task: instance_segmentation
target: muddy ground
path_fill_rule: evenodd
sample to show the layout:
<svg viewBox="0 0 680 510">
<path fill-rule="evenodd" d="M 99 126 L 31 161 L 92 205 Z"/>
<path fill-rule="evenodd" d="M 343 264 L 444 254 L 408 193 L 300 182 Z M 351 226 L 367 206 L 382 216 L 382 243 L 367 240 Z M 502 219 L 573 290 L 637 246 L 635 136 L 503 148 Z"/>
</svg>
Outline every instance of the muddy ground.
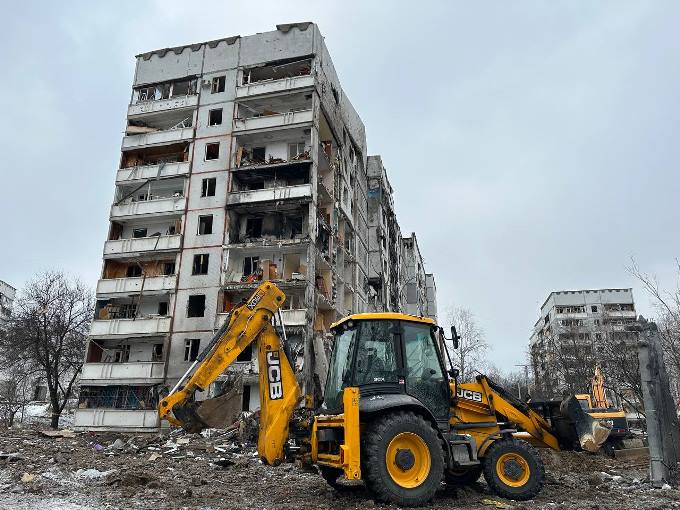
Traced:
<svg viewBox="0 0 680 510">
<path fill-rule="evenodd" d="M 60 510 L 143 509 L 322 509 L 397 508 L 374 503 L 361 486 L 341 495 L 328 486 L 320 476 L 286 465 L 275 468 L 261 465 L 252 448 L 241 447 L 227 435 L 214 434 L 211 438 L 178 434 L 159 436 L 139 436 L 76 434 L 72 437 L 54 438 L 43 436 L 37 429 L 0 430 L 0 508 L 15 510 L 52 509 Z M 484 509 L 503 508 L 526 509 L 659 509 L 680 508 L 680 491 L 675 489 L 654 489 L 645 482 L 647 471 L 646 459 L 620 460 L 584 453 L 542 451 L 548 478 L 541 494 L 531 502 L 513 502 L 491 495 L 483 479 L 472 487 L 454 490 L 444 486 L 428 508 L 438 509 L 453 508 Z"/>
</svg>

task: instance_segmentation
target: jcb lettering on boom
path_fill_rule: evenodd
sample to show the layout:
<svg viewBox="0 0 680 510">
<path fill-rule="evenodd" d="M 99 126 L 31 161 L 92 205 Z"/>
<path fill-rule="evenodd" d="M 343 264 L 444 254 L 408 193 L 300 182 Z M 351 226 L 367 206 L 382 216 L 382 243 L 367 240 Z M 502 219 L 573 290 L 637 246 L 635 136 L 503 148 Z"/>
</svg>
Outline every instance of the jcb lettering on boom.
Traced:
<svg viewBox="0 0 680 510">
<path fill-rule="evenodd" d="M 247 304 L 247 308 L 251 310 L 254 310 L 257 305 L 261 300 L 263 296 L 263 294 L 259 292 L 256 292 Z"/>
<path fill-rule="evenodd" d="M 280 361 L 278 352 L 274 351 L 270 351 L 266 354 L 269 395 L 270 400 L 278 400 L 283 398 L 283 387 L 282 382 Z"/>
<path fill-rule="evenodd" d="M 475 402 L 482 402 L 482 395 L 480 392 L 472 391 L 473 390 L 458 389 L 457 393 L 458 397 L 468 400 L 471 400 Z"/>
</svg>

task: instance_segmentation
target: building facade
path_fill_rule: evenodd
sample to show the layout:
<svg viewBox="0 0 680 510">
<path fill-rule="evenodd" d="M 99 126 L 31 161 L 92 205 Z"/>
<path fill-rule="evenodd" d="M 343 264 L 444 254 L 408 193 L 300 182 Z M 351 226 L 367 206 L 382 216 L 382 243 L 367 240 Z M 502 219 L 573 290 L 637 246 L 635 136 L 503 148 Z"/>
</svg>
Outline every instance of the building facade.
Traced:
<svg viewBox="0 0 680 510">
<path fill-rule="evenodd" d="M 75 425 L 79 429 L 153 430 L 159 426 L 155 408 L 159 398 L 184 374 L 234 307 L 240 305 L 263 280 L 273 280 L 287 295 L 282 316 L 304 392 L 317 393 L 324 384 L 330 325 L 345 314 L 369 310 L 369 255 L 366 140 L 364 126 L 341 87 L 321 34 L 313 23 L 278 25 L 275 31 L 160 50 L 138 55 L 110 218 L 110 229 L 104 248 L 102 277 L 97 286 L 97 306 L 81 380 L 81 399 Z M 241 381 L 243 410 L 258 408 L 257 366 L 250 351 L 243 353 L 233 369 Z M 220 392 L 219 384 L 207 391 L 208 395 Z"/>
<path fill-rule="evenodd" d="M 607 364 L 610 360 L 606 345 L 613 338 L 622 340 L 621 348 L 632 348 L 636 337 L 625 330 L 625 326 L 636 321 L 636 313 L 632 289 L 604 289 L 551 292 L 541 307 L 541 314 L 534 326 L 529 345 L 537 395 L 549 398 L 560 398 L 564 393 L 588 392 L 591 378 L 594 374 L 595 366 L 599 365 L 609 383 L 615 386 L 613 366 L 608 376 Z M 612 394 L 609 401 L 617 403 L 617 397 Z"/>
<path fill-rule="evenodd" d="M 369 156 L 367 160 L 368 190 L 369 265 L 368 263 L 370 292 L 369 303 L 372 311 L 386 311 L 403 312 L 402 286 L 403 267 L 401 233 L 394 208 L 394 199 L 393 192 L 380 156 Z"/>
<path fill-rule="evenodd" d="M 412 232 L 410 236 L 402 238 L 402 260 L 403 272 L 401 285 L 404 290 L 402 294 L 404 312 L 412 315 L 423 316 L 428 316 L 428 280 L 425 272 L 424 261 L 420 250 L 415 232 Z M 430 279 L 431 289 L 435 289 L 433 275 Z M 435 305 L 435 320 L 436 318 L 436 303 Z"/>
<path fill-rule="evenodd" d="M 369 308 L 373 311 L 399 312 L 428 317 L 437 320 L 436 293 L 435 279 L 433 273 L 425 273 L 424 263 L 414 232 L 409 238 L 403 238 L 394 207 L 395 202 L 393 190 L 380 156 L 369 156 L 367 160 L 369 253 L 368 265 L 369 297 Z"/>
<path fill-rule="evenodd" d="M 13 303 L 15 299 L 16 295 L 16 289 L 0 279 L 0 326 L 10 318 L 12 311 Z"/>
</svg>

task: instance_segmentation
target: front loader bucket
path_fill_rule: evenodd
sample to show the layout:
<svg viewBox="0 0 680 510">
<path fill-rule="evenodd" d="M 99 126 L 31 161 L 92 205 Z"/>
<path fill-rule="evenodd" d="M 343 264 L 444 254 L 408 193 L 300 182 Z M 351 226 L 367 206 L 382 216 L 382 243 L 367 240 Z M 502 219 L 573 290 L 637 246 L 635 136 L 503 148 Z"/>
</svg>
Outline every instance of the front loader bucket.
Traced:
<svg viewBox="0 0 680 510">
<path fill-rule="evenodd" d="M 561 402 L 560 407 L 560 411 L 561 415 L 573 423 L 581 448 L 586 451 L 597 452 L 607 439 L 611 431 L 611 427 L 598 420 L 595 419 L 585 412 L 576 398 L 572 395 Z"/>
</svg>

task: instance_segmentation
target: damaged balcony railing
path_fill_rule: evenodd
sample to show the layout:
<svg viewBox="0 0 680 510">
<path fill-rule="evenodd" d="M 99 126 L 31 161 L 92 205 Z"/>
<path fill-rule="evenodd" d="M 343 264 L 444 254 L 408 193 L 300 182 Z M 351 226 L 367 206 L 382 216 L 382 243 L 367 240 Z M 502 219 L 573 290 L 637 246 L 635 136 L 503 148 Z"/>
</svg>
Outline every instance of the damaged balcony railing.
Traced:
<svg viewBox="0 0 680 510">
<path fill-rule="evenodd" d="M 104 408 L 136 410 L 155 409 L 158 404 L 158 395 L 156 387 L 150 386 L 111 385 L 109 386 L 85 386 L 81 387 L 79 398 L 79 406 L 81 409 Z"/>
<path fill-rule="evenodd" d="M 113 380 L 124 381 L 142 381 L 146 382 L 153 380 L 162 381 L 164 377 L 164 362 L 140 361 L 119 363 L 113 362 L 89 362 L 84 364 L 82 370 L 80 378 L 82 384 L 86 384 L 86 381 Z"/>
<path fill-rule="evenodd" d="M 193 114 L 178 121 L 176 119 L 165 124 L 158 122 L 154 125 L 153 123 L 140 121 L 130 121 L 125 134 L 122 145 L 123 149 L 128 149 L 148 145 L 177 142 L 190 141 L 193 137 L 194 132 L 193 125 Z"/>
<path fill-rule="evenodd" d="M 311 161 L 310 149 L 306 149 L 295 154 L 289 153 L 288 159 L 277 157 L 271 154 L 266 155 L 266 147 L 256 148 L 250 148 L 243 146 L 237 148 L 236 157 L 236 167 L 239 168 L 262 165 L 273 165 L 296 162 Z"/>
</svg>

